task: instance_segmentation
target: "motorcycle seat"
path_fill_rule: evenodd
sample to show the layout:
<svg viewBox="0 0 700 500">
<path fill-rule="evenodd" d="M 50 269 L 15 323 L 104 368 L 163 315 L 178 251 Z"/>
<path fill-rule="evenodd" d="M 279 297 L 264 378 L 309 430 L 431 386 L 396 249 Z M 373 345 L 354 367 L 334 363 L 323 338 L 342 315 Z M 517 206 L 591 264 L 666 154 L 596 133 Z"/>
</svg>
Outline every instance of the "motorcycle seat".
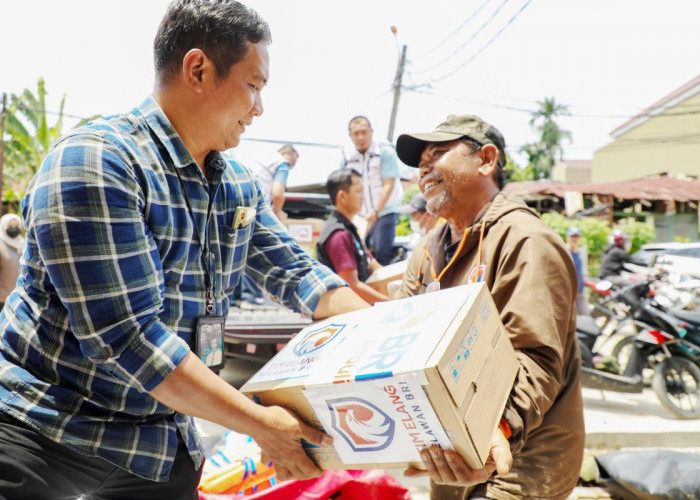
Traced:
<svg viewBox="0 0 700 500">
<path fill-rule="evenodd" d="M 670 312 L 675 316 L 675 317 L 679 319 L 695 326 L 700 326 L 700 313 L 692 311 L 674 310 Z"/>
<path fill-rule="evenodd" d="M 597 336 L 601 334 L 601 330 L 595 322 L 594 318 L 588 316 L 578 315 L 576 319 L 576 329 L 581 332 L 585 333 L 592 336 Z"/>
</svg>

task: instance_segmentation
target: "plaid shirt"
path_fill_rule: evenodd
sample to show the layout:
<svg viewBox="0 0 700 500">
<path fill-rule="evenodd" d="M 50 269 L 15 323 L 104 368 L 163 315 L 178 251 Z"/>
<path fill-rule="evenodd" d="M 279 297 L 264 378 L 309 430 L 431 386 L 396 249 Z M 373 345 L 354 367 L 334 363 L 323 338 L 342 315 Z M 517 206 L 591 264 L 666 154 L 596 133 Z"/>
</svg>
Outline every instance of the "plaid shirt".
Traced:
<svg viewBox="0 0 700 500">
<path fill-rule="evenodd" d="M 193 342 L 194 318 L 205 313 L 205 278 L 202 247 L 196 234 L 208 232 L 217 314 L 226 315 L 230 297 L 245 270 L 286 305 L 310 316 L 324 292 L 345 283 L 298 248 L 273 213 L 247 170 L 212 151 L 206 159 L 207 180 L 157 103 L 150 97 L 129 114 L 97 121 L 66 135 L 54 147 L 33 180 L 21 207 L 28 232 L 20 278 L 0 317 L 0 410 L 22 421 L 48 437 L 79 452 L 102 458 L 139 476 L 156 481 L 167 480 L 177 448 L 177 431 L 181 433 L 197 468 L 203 460 L 200 443 L 190 417 L 174 412 L 154 399 L 147 393 L 161 383 L 187 354 Z M 240 206 L 256 207 L 256 218 L 248 227 L 233 229 L 234 210 Z M 188 211 L 183 188 L 193 211 Z M 208 208 L 212 216 L 207 226 Z"/>
</svg>

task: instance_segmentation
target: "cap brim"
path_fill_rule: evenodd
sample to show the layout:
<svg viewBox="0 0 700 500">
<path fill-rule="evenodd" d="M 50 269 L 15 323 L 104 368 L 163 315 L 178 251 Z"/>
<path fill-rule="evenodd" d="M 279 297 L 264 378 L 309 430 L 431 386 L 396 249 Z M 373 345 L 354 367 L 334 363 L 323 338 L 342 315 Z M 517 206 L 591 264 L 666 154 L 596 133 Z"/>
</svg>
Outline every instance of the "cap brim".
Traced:
<svg viewBox="0 0 700 500">
<path fill-rule="evenodd" d="M 401 214 L 411 214 L 417 210 L 411 205 L 409 204 L 407 205 L 403 205 L 398 208 L 397 212 Z"/>
<path fill-rule="evenodd" d="M 403 134 L 397 139 L 396 148 L 397 154 L 400 160 L 406 165 L 417 168 L 419 165 L 421 155 L 427 144 L 433 142 L 446 142 L 456 140 L 463 136 L 462 134 L 438 131 L 426 133 Z"/>
</svg>

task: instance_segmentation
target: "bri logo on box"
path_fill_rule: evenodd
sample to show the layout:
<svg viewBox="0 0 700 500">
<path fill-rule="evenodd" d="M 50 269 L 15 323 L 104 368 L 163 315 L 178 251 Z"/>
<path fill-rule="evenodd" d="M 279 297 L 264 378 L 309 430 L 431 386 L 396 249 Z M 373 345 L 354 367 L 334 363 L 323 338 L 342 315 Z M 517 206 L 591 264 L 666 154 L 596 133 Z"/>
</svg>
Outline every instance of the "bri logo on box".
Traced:
<svg viewBox="0 0 700 500">
<path fill-rule="evenodd" d="M 304 337 L 294 348 L 294 353 L 298 356 L 303 356 L 323 347 L 330 342 L 344 329 L 346 325 L 333 323 L 319 329 L 308 332 Z"/>
<path fill-rule="evenodd" d="M 390 417 L 374 404 L 357 397 L 346 397 L 327 401 L 328 408 L 331 413 L 331 425 L 344 439 L 355 452 L 368 452 L 382 450 L 390 445 L 394 437 L 395 423 Z"/>
</svg>

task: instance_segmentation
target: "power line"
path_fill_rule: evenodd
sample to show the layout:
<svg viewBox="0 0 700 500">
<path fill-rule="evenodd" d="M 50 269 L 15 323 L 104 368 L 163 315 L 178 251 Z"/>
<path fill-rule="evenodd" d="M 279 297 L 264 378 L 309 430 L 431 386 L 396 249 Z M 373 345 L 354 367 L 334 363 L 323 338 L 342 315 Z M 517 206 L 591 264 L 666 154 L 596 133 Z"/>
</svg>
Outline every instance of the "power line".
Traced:
<svg viewBox="0 0 700 500">
<path fill-rule="evenodd" d="M 446 62 L 459 52 L 471 42 L 474 38 L 480 34 L 483 30 L 498 14 L 502 9 L 510 0 L 504 0 L 496 9 L 492 14 L 466 41 L 456 49 L 449 55 L 426 69 L 413 72 L 415 74 L 421 74 L 430 71 Z"/>
<path fill-rule="evenodd" d="M 475 53 L 466 61 L 455 69 L 436 79 L 431 79 L 429 83 L 436 83 L 445 79 L 462 69 L 473 60 L 494 42 L 514 21 L 525 9 L 533 0 L 528 0 L 509 20 L 484 46 Z"/>
<path fill-rule="evenodd" d="M 323 143 L 311 142 L 288 140 L 267 139 L 263 138 L 247 138 L 241 137 L 241 141 L 257 142 L 279 144 L 292 144 L 296 146 L 311 146 L 327 148 L 332 149 L 341 149 L 344 147 L 342 145 Z"/>
<path fill-rule="evenodd" d="M 464 21 L 453 31 L 448 35 L 440 42 L 431 49 L 417 57 L 414 61 L 423 59 L 423 58 L 432 53 L 443 45 L 448 41 L 455 35 L 461 31 L 463 27 L 467 25 L 472 19 L 474 19 L 485 6 L 490 3 L 491 0 L 487 0 L 476 9 L 471 16 Z"/>
</svg>

